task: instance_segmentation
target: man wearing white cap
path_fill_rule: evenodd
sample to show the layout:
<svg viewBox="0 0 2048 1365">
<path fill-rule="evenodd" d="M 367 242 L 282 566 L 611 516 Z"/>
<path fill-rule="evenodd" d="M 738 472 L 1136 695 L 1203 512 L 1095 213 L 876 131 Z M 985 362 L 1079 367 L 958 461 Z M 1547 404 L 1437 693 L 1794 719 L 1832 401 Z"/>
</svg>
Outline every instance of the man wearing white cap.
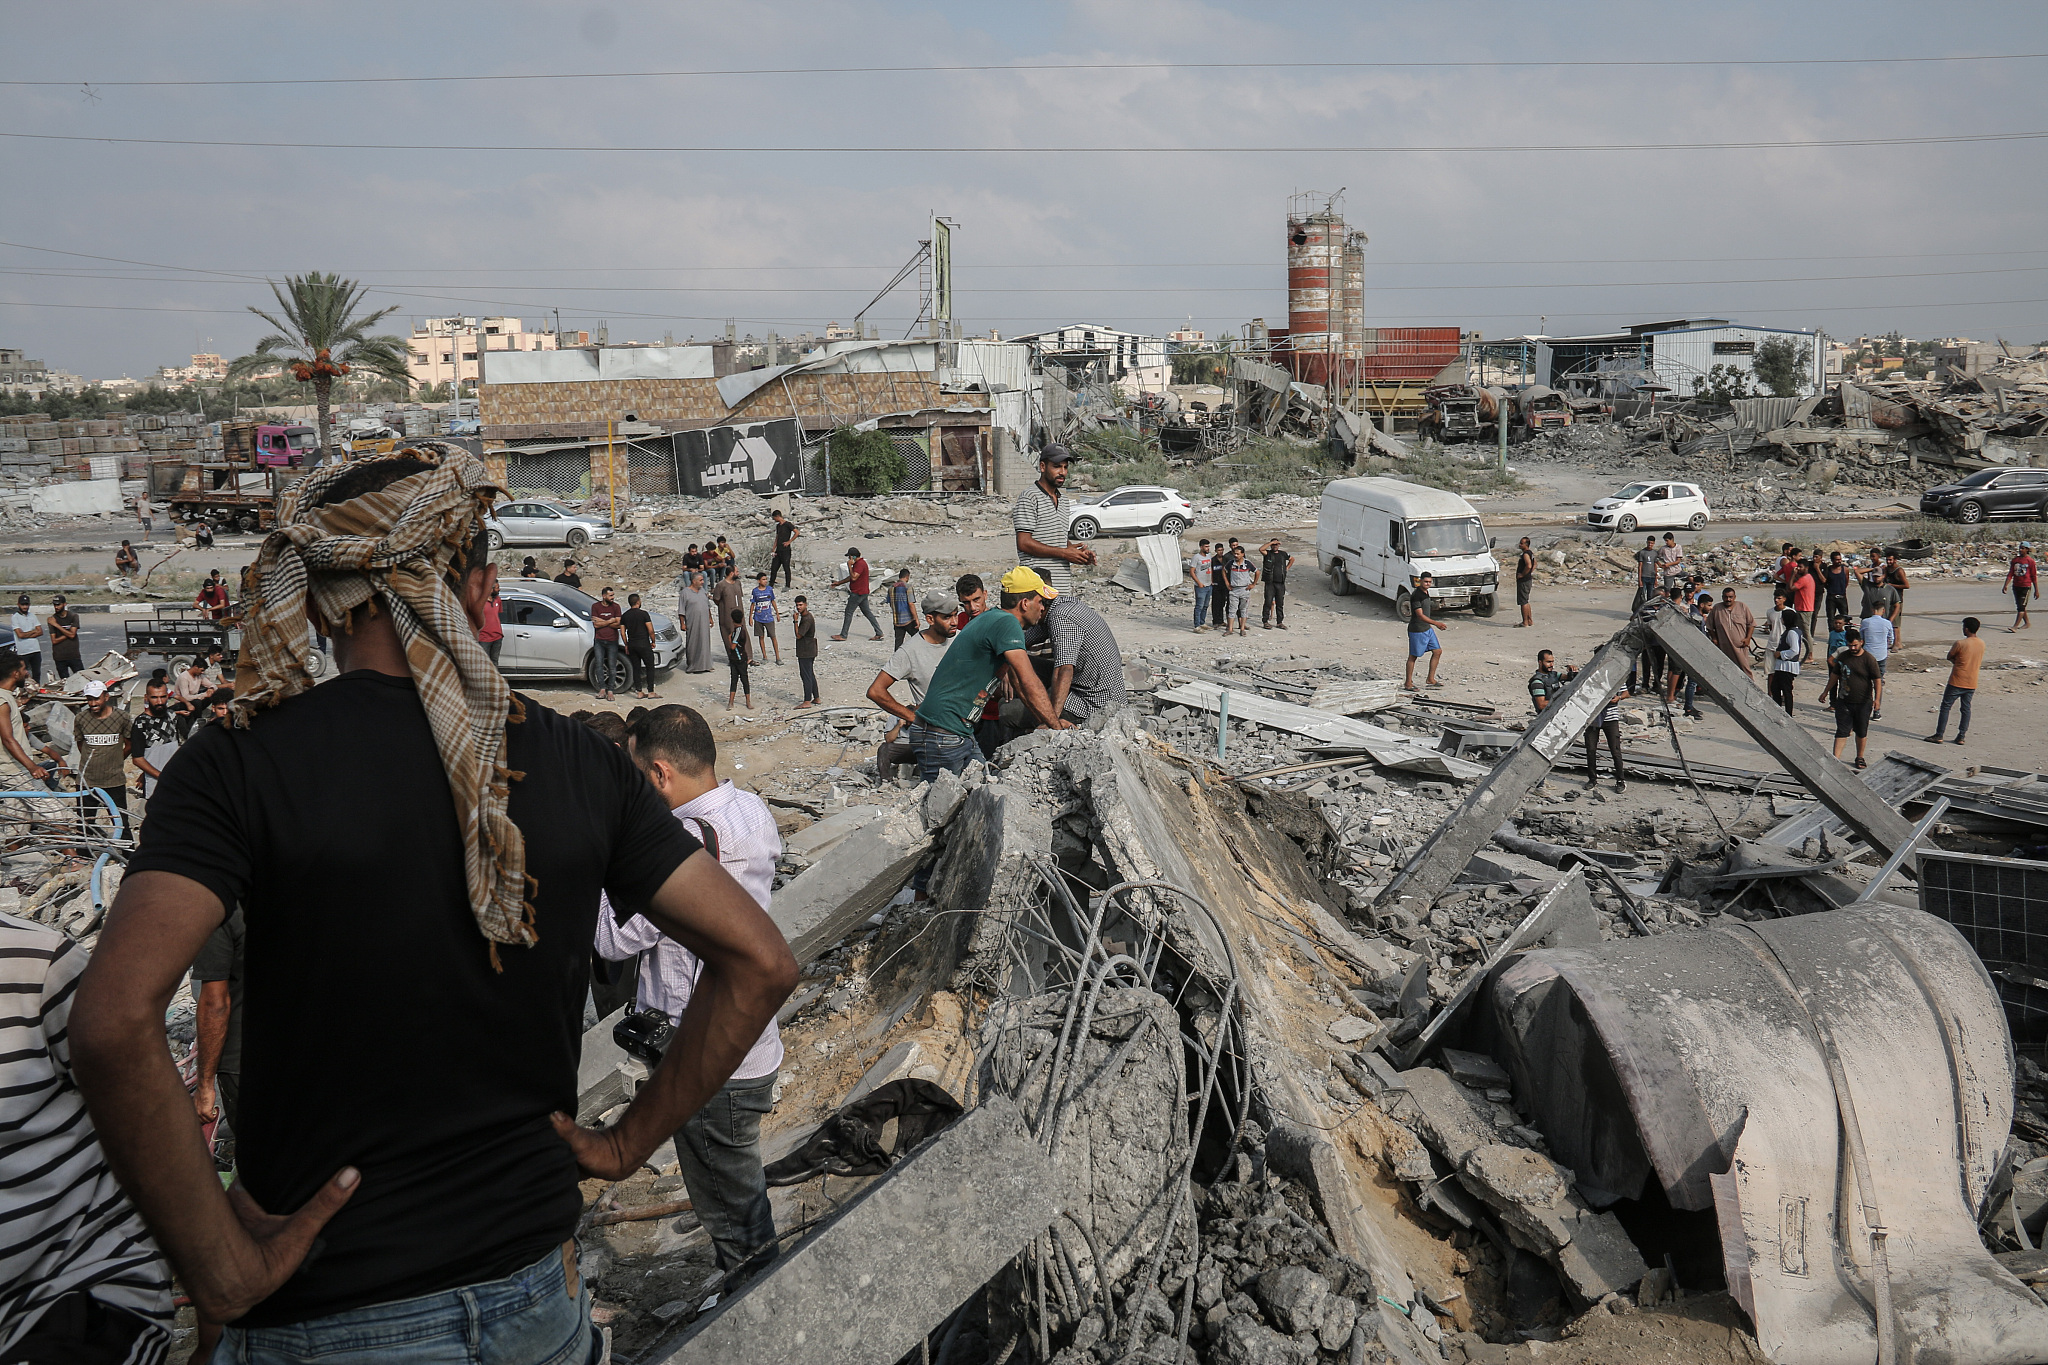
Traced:
<svg viewBox="0 0 2048 1365">
<path fill-rule="evenodd" d="M 125 763 L 129 753 L 132 721 L 126 710 L 114 708 L 112 694 L 104 683 L 96 680 L 85 684 L 86 707 L 74 722 L 74 732 L 80 751 L 81 790 L 99 789 L 122 813 L 123 824 L 127 822 L 127 785 Z M 105 807 L 95 798 L 83 803 L 87 819 L 97 822 L 105 813 Z"/>
</svg>

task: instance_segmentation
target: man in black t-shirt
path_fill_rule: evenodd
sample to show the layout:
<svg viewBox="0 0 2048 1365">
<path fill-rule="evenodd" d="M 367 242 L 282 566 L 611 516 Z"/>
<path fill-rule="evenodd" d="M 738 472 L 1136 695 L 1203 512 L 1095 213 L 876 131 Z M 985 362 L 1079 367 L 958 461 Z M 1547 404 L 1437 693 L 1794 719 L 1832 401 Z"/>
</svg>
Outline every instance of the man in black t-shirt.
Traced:
<svg viewBox="0 0 2048 1365">
<path fill-rule="evenodd" d="M 774 528 L 775 541 L 769 579 L 772 588 L 774 574 L 778 569 L 783 573 L 785 589 L 793 586 L 791 579 L 793 556 L 792 542 L 801 532 L 779 509 L 771 512 Z"/>
<path fill-rule="evenodd" d="M 1262 548 L 1260 579 L 1265 588 L 1262 606 L 1262 628 L 1270 628 L 1274 623 L 1285 631 L 1285 587 L 1287 570 L 1293 565 L 1294 557 L 1283 549 L 1279 538 L 1275 537 Z"/>
<path fill-rule="evenodd" d="M 635 698 L 655 698 L 658 694 L 654 691 L 655 647 L 651 614 L 642 608 L 640 594 L 633 593 L 628 596 L 628 608 L 622 615 L 620 625 L 623 640 L 632 669 L 632 680 Z"/>
<path fill-rule="evenodd" d="M 578 565 L 572 558 L 564 561 L 563 571 L 555 577 L 554 582 L 566 585 L 580 590 L 581 586 L 580 574 L 577 573 Z"/>
<path fill-rule="evenodd" d="M 310 538 L 266 542 L 244 645 L 236 724 L 204 727 L 166 764 L 145 829 L 70 1015 L 73 1065 L 114 1170 L 164 1247 L 204 1319 L 230 1323 L 222 1347 L 234 1359 L 337 1353 L 371 1339 L 458 1353 L 477 1314 L 523 1351 L 503 1361 L 581 1360 L 596 1345 L 573 1243 L 582 1178 L 623 1179 L 726 1082 L 796 980 L 795 965 L 774 923 L 670 815 L 626 755 L 591 731 L 508 692 L 472 630 L 495 579 L 480 521 L 495 490 L 479 461 L 453 449 L 315 470 L 291 490 L 281 519 Z M 575 1124 L 579 1030 L 600 891 L 690 947 L 706 967 L 665 1057 L 615 1126 L 598 1132 Z M 244 1045 L 237 1185 L 225 1194 L 204 1152 L 162 1030 L 169 996 L 229 906 L 245 915 Z M 304 671 L 308 615 L 332 636 L 339 676 L 315 688 Z"/>
</svg>

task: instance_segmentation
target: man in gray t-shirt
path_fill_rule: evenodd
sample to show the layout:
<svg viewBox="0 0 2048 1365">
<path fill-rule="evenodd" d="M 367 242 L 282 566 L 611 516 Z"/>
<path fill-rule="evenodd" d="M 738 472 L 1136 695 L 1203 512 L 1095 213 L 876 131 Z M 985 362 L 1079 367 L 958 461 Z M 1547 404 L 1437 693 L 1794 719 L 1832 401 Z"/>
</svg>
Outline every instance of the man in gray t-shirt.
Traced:
<svg viewBox="0 0 2048 1365">
<path fill-rule="evenodd" d="M 1122 705 L 1128 700 L 1119 644 L 1102 614 L 1065 593 L 1049 603 L 1040 627 L 1026 638 L 1048 638 L 1052 641 L 1054 670 L 1050 693 L 1054 711 L 1076 724 Z"/>
<path fill-rule="evenodd" d="M 919 605 L 927 626 L 904 639 L 872 681 L 866 693 L 868 699 L 897 720 L 877 752 L 877 779 L 884 782 L 893 775 L 893 766 L 917 761 L 913 746 L 900 739 L 904 726 L 915 721 L 915 707 L 920 704 L 955 632 L 954 622 L 957 605 L 949 594 L 936 590 L 925 593 Z M 905 707 L 890 691 L 898 681 L 907 684 L 911 703 Z"/>
</svg>

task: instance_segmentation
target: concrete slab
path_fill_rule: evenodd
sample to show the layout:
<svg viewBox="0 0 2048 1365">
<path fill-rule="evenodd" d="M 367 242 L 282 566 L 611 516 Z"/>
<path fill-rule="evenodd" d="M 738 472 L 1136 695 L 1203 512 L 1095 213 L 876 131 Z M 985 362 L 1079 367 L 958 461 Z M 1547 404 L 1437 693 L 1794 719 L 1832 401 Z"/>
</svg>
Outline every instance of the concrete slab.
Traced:
<svg viewBox="0 0 2048 1365">
<path fill-rule="evenodd" d="M 831 848 L 830 856 L 818 861 L 774 895 L 769 914 L 788 941 L 800 966 L 830 950 L 849 932 L 885 906 L 904 885 L 930 846 L 918 813 L 894 812 L 859 826 Z"/>
<path fill-rule="evenodd" d="M 992 1097 L 864 1189 L 742 1291 L 704 1315 L 662 1360 L 667 1365 L 726 1365 L 739 1361 L 774 1361 L 782 1365 L 894 1365 L 1057 1216 L 1052 1168 L 1008 1100 Z"/>
<path fill-rule="evenodd" d="M 1403 1092 L 1388 1108 L 1389 1115 L 1412 1126 L 1430 1147 L 1454 1166 L 1461 1166 L 1473 1151 L 1497 1142 L 1497 1128 L 1448 1074 L 1429 1068 L 1418 1068 L 1400 1073 Z"/>
</svg>

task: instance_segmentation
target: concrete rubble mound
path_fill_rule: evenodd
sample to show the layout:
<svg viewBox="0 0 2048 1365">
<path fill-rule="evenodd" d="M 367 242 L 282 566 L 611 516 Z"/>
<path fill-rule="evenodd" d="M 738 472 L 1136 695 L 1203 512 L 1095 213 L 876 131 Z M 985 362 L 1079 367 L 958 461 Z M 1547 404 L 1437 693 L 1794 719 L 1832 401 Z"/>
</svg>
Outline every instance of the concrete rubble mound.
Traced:
<svg viewBox="0 0 2048 1365">
<path fill-rule="evenodd" d="M 1270 661 L 1141 659 L 1141 700 L 1092 729 L 1028 732 L 957 777 L 879 788 L 880 804 L 835 811 L 792 836 L 771 913 L 797 946 L 807 979 L 784 1010 L 785 1088 L 762 1142 L 769 1161 L 797 1149 L 843 1106 L 897 1079 L 936 1085 L 965 1110 L 867 1176 L 821 1175 L 772 1191 L 783 1254 L 746 1281 L 702 1275 L 702 1235 L 688 1215 L 601 1222 L 585 1263 L 619 1349 L 639 1361 L 1514 1362 L 1632 1331 L 1690 1343 L 1702 1360 L 2048 1359 L 2048 1074 L 2011 1050 L 2015 986 L 1987 969 L 1957 874 L 1940 915 L 1922 909 L 1939 856 L 1925 842 L 1955 780 L 1941 767 L 1901 756 L 1853 776 L 1772 716 L 1732 667 L 1653 621 L 1628 627 L 1534 723 L 1510 729 L 1424 699 L 1382 701 L 1368 677 L 1290 672 Z M 1569 817 L 1520 809 L 1649 640 L 1677 656 L 1810 799 L 1741 836 L 1659 816 L 1630 848 L 1596 837 L 1597 807 Z M 607 1020 L 587 1039 L 581 1112 L 600 1118 L 630 1098 L 646 1069 L 611 1048 Z M 604 1197 L 653 1207 L 676 1178 L 659 1165 Z M 1488 734 L 1457 753 L 1446 736 Z"/>
</svg>

